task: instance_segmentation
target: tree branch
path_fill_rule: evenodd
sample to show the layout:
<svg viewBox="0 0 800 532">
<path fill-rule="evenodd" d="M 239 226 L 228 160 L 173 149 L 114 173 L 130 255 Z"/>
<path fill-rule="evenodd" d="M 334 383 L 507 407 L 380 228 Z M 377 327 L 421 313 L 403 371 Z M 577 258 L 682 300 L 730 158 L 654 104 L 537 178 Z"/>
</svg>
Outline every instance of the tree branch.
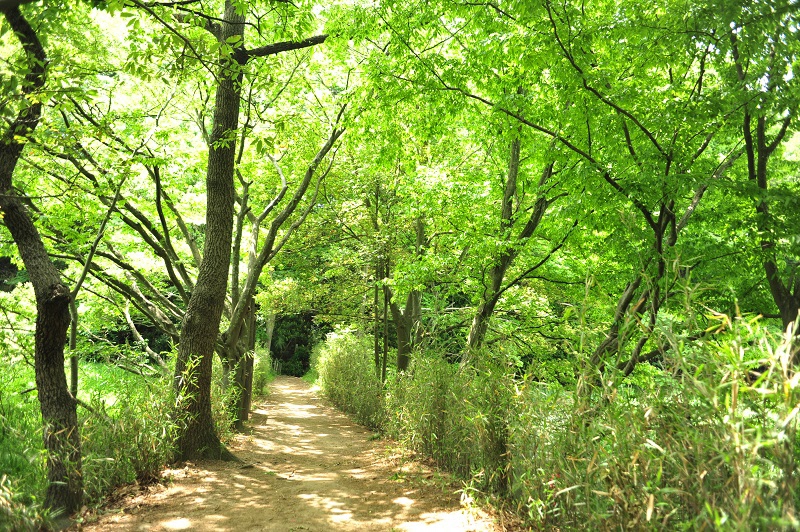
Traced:
<svg viewBox="0 0 800 532">
<path fill-rule="evenodd" d="M 254 57 L 263 57 L 273 55 L 287 51 L 306 48 L 322 43 L 327 39 L 328 35 L 324 34 L 308 38 L 302 41 L 287 41 L 276 43 L 253 49 L 242 51 L 247 59 Z"/>
</svg>

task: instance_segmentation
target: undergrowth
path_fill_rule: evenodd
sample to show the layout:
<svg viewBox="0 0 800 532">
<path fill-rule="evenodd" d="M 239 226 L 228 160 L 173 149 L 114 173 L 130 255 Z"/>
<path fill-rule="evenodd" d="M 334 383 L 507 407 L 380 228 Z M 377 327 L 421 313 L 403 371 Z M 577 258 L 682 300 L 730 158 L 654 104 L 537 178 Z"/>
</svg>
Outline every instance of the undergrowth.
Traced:
<svg viewBox="0 0 800 532">
<path fill-rule="evenodd" d="M 424 454 L 465 480 L 465 492 L 482 494 L 515 511 L 531 529 L 779 529 L 800 527 L 796 512 L 800 501 L 795 470 L 800 452 L 796 431 L 800 400 L 800 375 L 792 371 L 792 337 L 774 338 L 755 321 L 738 320 L 730 322 L 728 332 L 706 341 L 682 341 L 673 337 L 669 358 L 659 368 L 642 363 L 628 379 L 616 374 L 581 380 L 577 388 L 537 382 L 484 351 L 471 367 L 460 367 L 433 353 L 416 353 L 410 372 L 393 376 L 382 386 L 375 374 L 370 341 L 348 330 L 330 335 L 314 360 L 322 391 L 337 405 L 363 423 L 381 429 L 409 448 Z"/>
<path fill-rule="evenodd" d="M 84 405 L 78 407 L 79 424 L 81 432 L 82 458 L 85 505 L 92 506 L 99 503 L 118 486 L 135 482 L 146 483 L 160 479 L 160 471 L 173 455 L 174 429 L 170 413 L 174 402 L 169 378 L 157 379 L 134 375 L 107 364 L 83 363 L 80 369 L 80 389 L 78 397 Z M 0 469 L 3 475 L 0 481 L 0 530 L 32 530 L 47 527 L 49 516 L 42 506 L 46 486 L 45 455 L 43 447 L 41 421 L 32 368 L 20 363 L 2 375 L 0 390 Z"/>
</svg>

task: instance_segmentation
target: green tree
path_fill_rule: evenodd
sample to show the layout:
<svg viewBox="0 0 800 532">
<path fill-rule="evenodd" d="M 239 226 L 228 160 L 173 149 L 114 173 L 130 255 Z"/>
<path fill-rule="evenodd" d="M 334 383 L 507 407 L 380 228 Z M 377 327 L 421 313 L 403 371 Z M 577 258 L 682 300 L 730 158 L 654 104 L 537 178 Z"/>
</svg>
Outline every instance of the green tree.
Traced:
<svg viewBox="0 0 800 532">
<path fill-rule="evenodd" d="M 45 503 L 48 507 L 68 515 L 80 508 L 83 493 L 81 471 L 80 439 L 75 400 L 68 391 L 64 365 L 64 349 L 69 321 L 70 292 L 50 258 L 25 204 L 25 196 L 14 188 L 12 178 L 28 137 L 38 125 L 42 112 L 42 91 L 46 82 L 47 56 L 39 38 L 18 6 L 2 4 L 4 19 L 21 43 L 24 55 L 24 75 L 16 116 L 9 124 L 0 141 L 0 211 L 4 224 L 15 241 L 35 292 L 37 310 L 35 340 L 35 365 L 36 381 L 44 426 L 43 433 L 48 465 L 48 486 Z"/>
</svg>

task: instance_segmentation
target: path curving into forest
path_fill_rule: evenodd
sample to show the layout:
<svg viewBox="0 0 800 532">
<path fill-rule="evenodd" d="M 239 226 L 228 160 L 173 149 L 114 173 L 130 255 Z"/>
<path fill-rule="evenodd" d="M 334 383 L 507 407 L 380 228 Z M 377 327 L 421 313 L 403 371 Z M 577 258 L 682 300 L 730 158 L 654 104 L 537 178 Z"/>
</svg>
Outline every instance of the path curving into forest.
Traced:
<svg viewBox="0 0 800 532">
<path fill-rule="evenodd" d="M 464 531 L 485 532 L 497 530 L 491 521 L 461 507 L 453 486 L 441 474 L 417 464 L 402 461 L 393 454 L 385 441 L 371 441 L 371 433 L 328 405 L 301 379 L 280 376 L 271 385 L 271 394 L 252 415 L 250 434 L 238 436 L 230 448 L 245 464 L 212 461 L 190 464 L 182 469 L 169 471 L 172 481 L 126 497 L 98 519 L 80 528 L 89 531 L 164 531 L 187 530 L 216 531 Z"/>
</svg>

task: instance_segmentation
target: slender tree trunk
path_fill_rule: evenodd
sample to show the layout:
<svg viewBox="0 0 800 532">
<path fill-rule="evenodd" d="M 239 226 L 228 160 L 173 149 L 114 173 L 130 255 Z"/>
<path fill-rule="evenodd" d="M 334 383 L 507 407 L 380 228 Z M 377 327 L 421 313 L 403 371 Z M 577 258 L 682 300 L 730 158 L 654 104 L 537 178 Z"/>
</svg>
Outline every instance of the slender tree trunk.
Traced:
<svg viewBox="0 0 800 532">
<path fill-rule="evenodd" d="M 492 296 L 480 303 L 473 317 L 467 338 L 467 351 L 473 351 L 480 348 L 484 343 L 490 319 L 493 313 L 499 298 L 495 295 Z M 493 273 L 492 277 L 499 279 L 501 283 L 504 273 Z M 497 283 L 497 289 L 493 290 L 494 294 L 499 289 L 499 283 Z M 496 284 L 493 278 L 492 287 Z"/>
<path fill-rule="evenodd" d="M 234 428 L 238 431 L 244 430 L 244 422 L 248 420 L 251 400 L 252 388 L 253 354 L 253 348 L 250 341 L 254 336 L 252 329 L 255 324 L 253 317 L 255 301 L 250 297 L 244 320 L 243 329 L 239 335 L 245 337 L 236 343 L 236 369 L 234 383 L 234 387 L 238 392 L 236 396 Z"/>
<path fill-rule="evenodd" d="M 285 183 L 280 195 L 254 220 L 252 235 L 253 240 L 248 262 L 248 270 L 244 285 L 241 290 L 232 287 L 233 308 L 228 327 L 223 336 L 224 347 L 222 355 L 232 369 L 238 361 L 237 346 L 242 336 L 242 332 L 247 330 L 245 324 L 253 303 L 252 299 L 256 292 L 259 278 L 265 266 L 283 246 L 291 234 L 302 224 L 309 212 L 316 196 L 316 190 L 309 204 L 298 219 L 294 221 L 277 242 L 278 233 L 300 204 L 315 176 L 317 169 L 345 130 L 337 127 L 344 111 L 342 106 L 330 136 L 318 152 L 308 167 L 303 178 L 289 202 L 272 221 L 264 241 L 259 251 L 259 236 L 261 223 L 282 195 L 288 188 Z M 233 272 L 238 272 L 238 266 L 234 266 Z M 237 245 L 233 250 L 238 253 Z M 301 46 L 302 42 L 295 45 Z M 238 274 L 234 280 L 238 280 Z"/>
<path fill-rule="evenodd" d="M 211 392 L 212 360 L 219 332 L 220 321 L 224 306 L 231 253 L 234 201 L 234 180 L 235 138 L 238 125 L 242 74 L 240 64 L 231 57 L 221 57 L 223 63 L 218 80 L 206 180 L 207 191 L 206 232 L 203 257 L 196 282 L 182 323 L 175 379 L 179 399 L 178 416 L 182 418 L 182 428 L 177 441 L 177 458 L 181 461 L 203 457 L 215 458 L 233 458 L 218 439 L 213 422 L 211 408 Z M 237 7 L 230 0 L 226 0 L 224 20 L 221 24 L 221 42 L 238 36 L 241 43 L 244 30 L 244 16 L 237 13 Z"/>
<path fill-rule="evenodd" d="M 384 295 L 383 308 L 383 352 L 381 370 L 381 382 L 385 382 L 386 378 L 388 353 L 388 319 L 389 297 L 385 291 Z M 388 278 L 389 274 L 388 260 L 384 265 L 384 278 Z"/>
<path fill-rule="evenodd" d="M 15 241 L 35 292 L 37 311 L 35 334 L 35 375 L 44 427 L 43 432 L 44 447 L 47 453 L 47 469 L 48 485 L 45 500 L 45 506 L 68 515 L 80 509 L 83 491 L 81 468 L 80 437 L 77 421 L 76 402 L 68 390 L 64 364 L 64 351 L 70 319 L 69 313 L 70 293 L 49 257 L 38 232 L 26 209 L 13 189 L 12 177 L 24 145 L 20 139 L 32 133 L 40 120 L 42 105 L 34 96 L 26 108 L 22 110 L 0 140 L 0 215 Z M 44 86 L 46 58 L 45 52 L 35 32 L 15 5 L 3 12 L 12 30 L 18 37 L 26 53 L 30 70 L 24 80 L 23 95 L 30 95 Z"/>
<path fill-rule="evenodd" d="M 256 337 L 256 309 L 255 300 L 251 297 L 251 310 L 247 320 L 247 342 L 246 347 L 248 355 L 246 359 L 246 379 L 244 384 L 245 392 L 244 396 L 245 400 L 242 406 L 243 414 L 242 412 L 244 422 L 249 419 L 249 411 L 251 410 L 254 372 Z"/>
<path fill-rule="evenodd" d="M 765 237 L 760 244 L 762 249 L 767 256 L 763 261 L 763 266 L 769 289 L 774 302 L 778 308 L 784 330 L 794 323 L 797 318 L 800 307 L 800 285 L 790 278 L 789 282 L 784 282 L 776 262 L 773 250 L 776 245 L 772 237 Z M 756 182 L 757 187 L 766 194 L 768 190 L 768 161 L 773 152 L 780 142 L 784 135 L 789 122 L 787 118 L 784 127 L 773 142 L 768 146 L 766 138 L 767 128 L 766 120 L 763 116 L 758 118 L 755 128 L 757 136 L 754 140 L 751 130 L 751 117 L 746 113 L 745 128 L 745 141 L 750 180 Z M 770 235 L 769 225 L 771 216 L 769 206 L 765 199 L 760 199 L 756 204 L 756 210 L 759 216 L 758 230 L 762 235 Z M 800 331 L 795 331 L 796 336 Z"/>
<path fill-rule="evenodd" d="M 265 341 L 263 345 L 264 350 L 268 353 L 271 351 L 271 346 L 275 323 L 276 321 L 276 315 L 274 312 L 270 312 L 267 317 L 266 320 L 264 333 Z"/>
<path fill-rule="evenodd" d="M 521 246 L 536 230 L 548 206 L 548 200 L 542 195 L 537 201 L 526 224 L 508 248 L 503 250 L 495 259 L 495 263 L 490 269 L 488 282 L 484 287 L 481 302 L 475 312 L 467 337 L 465 356 L 465 362 L 471 353 L 483 345 L 488 328 L 489 321 L 504 290 L 503 285 L 507 271 L 511 267 L 519 252 L 517 245 Z M 514 217 L 514 205 L 517 195 L 517 183 L 519 172 L 521 143 L 518 138 L 511 142 L 508 168 L 500 215 L 500 233 L 503 239 L 510 239 L 515 222 Z M 552 175 L 554 165 L 552 163 L 544 167 L 538 186 L 543 186 Z"/>
<path fill-rule="evenodd" d="M 766 255 L 762 262 L 771 295 L 779 311 L 784 330 L 794 323 L 800 310 L 800 283 L 795 280 L 793 271 L 786 282 L 781 278 L 774 251 L 776 243 L 770 235 L 769 227 L 771 219 L 769 205 L 766 199 L 769 186 L 768 165 L 770 157 L 781 144 L 797 112 L 796 108 L 786 108 L 777 130 L 772 139 L 768 139 L 771 128 L 763 111 L 759 110 L 753 116 L 751 108 L 754 104 L 748 100 L 743 107 L 742 129 L 748 166 L 748 177 L 762 193 L 757 200 L 755 206 L 758 216 L 758 230 L 765 236 L 759 244 Z M 739 41 L 735 32 L 731 28 L 730 38 L 732 46 L 732 55 L 739 80 L 743 87 L 747 86 L 748 67 L 741 57 L 739 51 Z M 776 81 L 771 78 L 776 74 L 774 70 L 775 62 L 782 60 L 772 55 L 767 77 L 768 86 Z M 800 329 L 794 333 L 800 337 Z"/>
</svg>

